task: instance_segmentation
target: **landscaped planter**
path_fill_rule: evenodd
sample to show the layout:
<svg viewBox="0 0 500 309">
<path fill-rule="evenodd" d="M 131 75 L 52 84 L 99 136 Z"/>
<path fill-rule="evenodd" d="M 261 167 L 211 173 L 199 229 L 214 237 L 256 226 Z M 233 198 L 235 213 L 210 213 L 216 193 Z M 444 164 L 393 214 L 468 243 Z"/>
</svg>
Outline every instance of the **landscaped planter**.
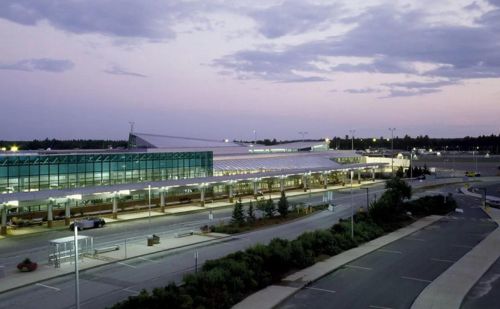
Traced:
<svg viewBox="0 0 500 309">
<path fill-rule="evenodd" d="M 29 272 L 33 271 L 37 269 L 37 264 L 36 262 L 32 262 L 31 260 L 27 258 L 22 262 L 17 265 L 17 268 L 22 272 Z"/>
</svg>

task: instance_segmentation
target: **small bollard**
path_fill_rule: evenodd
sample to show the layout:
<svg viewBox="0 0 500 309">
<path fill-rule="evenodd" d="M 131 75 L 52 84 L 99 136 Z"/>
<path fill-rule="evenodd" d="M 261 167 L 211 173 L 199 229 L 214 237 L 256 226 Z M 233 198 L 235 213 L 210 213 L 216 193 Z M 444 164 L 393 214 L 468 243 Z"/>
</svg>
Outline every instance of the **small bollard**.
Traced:
<svg viewBox="0 0 500 309">
<path fill-rule="evenodd" d="M 154 242 L 154 240 L 153 236 L 148 236 L 147 239 L 147 246 L 153 246 Z"/>
</svg>

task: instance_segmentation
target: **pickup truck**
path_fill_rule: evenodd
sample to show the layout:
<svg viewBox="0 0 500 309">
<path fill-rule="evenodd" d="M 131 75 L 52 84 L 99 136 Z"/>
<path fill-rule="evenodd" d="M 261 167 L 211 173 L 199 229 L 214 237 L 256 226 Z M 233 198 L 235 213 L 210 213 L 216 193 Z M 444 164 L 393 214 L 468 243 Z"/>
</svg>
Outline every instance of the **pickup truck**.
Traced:
<svg viewBox="0 0 500 309">
<path fill-rule="evenodd" d="M 105 224 L 105 220 L 101 218 L 95 217 L 91 218 L 88 218 L 82 219 L 73 223 L 71 223 L 69 229 L 73 232 L 74 228 L 75 223 L 78 229 L 79 230 L 95 228 L 100 228 L 104 226 Z"/>
</svg>

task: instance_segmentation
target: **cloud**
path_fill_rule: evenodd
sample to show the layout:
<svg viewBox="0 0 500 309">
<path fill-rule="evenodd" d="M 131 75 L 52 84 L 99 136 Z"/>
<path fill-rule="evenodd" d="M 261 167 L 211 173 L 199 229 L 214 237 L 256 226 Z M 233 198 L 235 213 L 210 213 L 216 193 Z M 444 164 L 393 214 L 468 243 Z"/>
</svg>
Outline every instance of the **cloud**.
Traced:
<svg viewBox="0 0 500 309">
<path fill-rule="evenodd" d="M 119 1 L 109 0 L 90 0 L 80 1 L 58 0 L 1 0 L 0 5 L 0 17 L 18 23 L 26 25 L 35 25 L 42 20 L 46 20 L 55 27 L 73 33 L 98 33 L 111 36 L 156 39 L 167 39 L 175 37 L 173 27 L 178 20 L 192 17 L 195 13 L 205 9 L 204 5 L 195 1 L 187 2 L 163 0 L 140 1 L 132 0 L 123 0 Z"/>
<path fill-rule="evenodd" d="M 429 23 L 428 18 L 431 14 L 421 10 L 405 8 L 399 9 L 390 5 L 381 5 L 367 9 L 356 18 L 357 26 L 340 36 L 333 36 L 319 40 L 306 42 L 276 50 L 271 48 L 239 51 L 216 60 L 215 64 L 234 71 L 239 76 L 278 81 L 289 78 L 293 80 L 295 71 L 306 72 L 310 75 L 341 72 L 364 73 L 408 74 L 418 78 L 424 77 L 437 79 L 456 80 L 479 78 L 500 78 L 500 54 L 498 50 L 500 39 L 500 9 L 495 8 L 476 20 L 477 25 L 471 26 L 458 23 Z M 369 63 L 354 64 L 350 63 L 338 63 L 328 68 L 319 68 L 311 64 L 329 57 L 359 57 L 373 60 Z M 404 95 L 432 93 L 445 84 L 418 91 L 397 91 L 393 95 Z M 423 62 L 433 68 L 423 71 L 418 69 Z M 277 31 L 275 35 L 284 33 Z"/>
<path fill-rule="evenodd" d="M 352 94 L 361 94 L 378 93 L 382 91 L 380 89 L 368 88 L 361 88 L 359 89 L 348 89 L 344 90 L 344 92 Z"/>
<path fill-rule="evenodd" d="M 422 88 L 420 88 L 422 89 L 410 90 L 400 90 L 392 89 L 390 90 L 388 95 L 380 98 L 384 99 L 385 98 L 403 97 L 416 96 L 427 94 L 436 93 L 442 91 L 439 89 L 430 88 L 432 89 Z"/>
<path fill-rule="evenodd" d="M 340 9 L 340 6 L 335 4 L 320 4 L 308 3 L 302 0 L 290 0 L 282 2 L 278 5 L 273 6 L 263 9 L 256 10 L 249 13 L 249 16 L 256 20 L 258 31 L 268 38 L 276 38 L 292 34 L 298 34 L 312 30 L 328 26 L 336 15 L 335 13 Z"/>
<path fill-rule="evenodd" d="M 67 60 L 63 60 L 43 58 L 37 59 L 27 59 L 19 61 L 14 63 L 8 64 L 0 64 L 0 70 L 13 70 L 30 72 L 37 71 L 42 71 L 58 73 L 64 72 L 70 70 L 74 67 L 74 62 Z"/>
<path fill-rule="evenodd" d="M 118 66 L 115 65 L 110 68 L 106 70 L 104 70 L 105 73 L 115 75 L 120 75 L 145 78 L 148 76 L 139 73 L 128 71 Z"/>
</svg>

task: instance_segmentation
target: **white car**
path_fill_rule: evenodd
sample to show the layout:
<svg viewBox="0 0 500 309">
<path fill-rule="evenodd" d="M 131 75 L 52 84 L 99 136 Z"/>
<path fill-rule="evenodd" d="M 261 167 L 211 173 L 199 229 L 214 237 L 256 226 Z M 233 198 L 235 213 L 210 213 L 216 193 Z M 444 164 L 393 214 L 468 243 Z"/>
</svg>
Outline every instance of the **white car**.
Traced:
<svg viewBox="0 0 500 309">
<path fill-rule="evenodd" d="M 76 223 L 78 230 L 88 229 L 93 228 L 100 228 L 104 226 L 105 224 L 105 220 L 101 218 L 95 217 L 93 218 L 87 218 L 77 221 L 76 222 Z M 71 223 L 69 228 L 72 232 L 74 229 L 74 225 L 75 223 Z"/>
</svg>

